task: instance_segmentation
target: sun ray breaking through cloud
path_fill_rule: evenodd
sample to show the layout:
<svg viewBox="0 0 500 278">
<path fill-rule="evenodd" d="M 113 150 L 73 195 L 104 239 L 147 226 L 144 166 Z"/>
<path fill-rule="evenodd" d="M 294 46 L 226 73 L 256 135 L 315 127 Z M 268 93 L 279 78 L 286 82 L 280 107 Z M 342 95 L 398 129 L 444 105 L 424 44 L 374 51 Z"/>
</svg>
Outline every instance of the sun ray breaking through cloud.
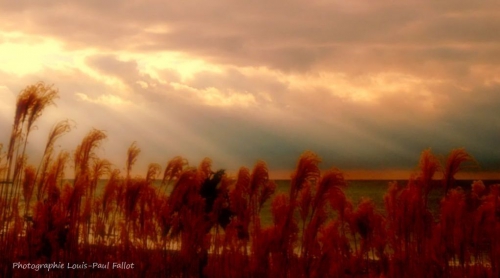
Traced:
<svg viewBox="0 0 500 278">
<path fill-rule="evenodd" d="M 149 1 L 139 4 L 129 1 L 50 3 L 44 5 L 26 1 L 0 4 L 0 60 L 1 128 L 10 128 L 13 102 L 17 93 L 28 84 L 42 80 L 60 87 L 61 98 L 40 126 L 39 135 L 57 120 L 71 118 L 79 128 L 66 140 L 74 142 L 90 128 L 104 129 L 120 143 L 108 148 L 115 157 L 122 156 L 130 142 L 139 141 L 144 153 L 157 157 L 185 153 L 196 163 L 205 156 L 219 157 L 220 167 L 233 168 L 251 164 L 260 158 L 279 169 L 294 167 L 293 163 L 285 163 L 307 149 L 312 149 L 324 158 L 325 164 L 368 170 L 412 167 L 421 149 L 429 147 L 443 152 L 456 147 L 465 147 L 486 169 L 499 171 L 500 153 L 494 146 L 499 140 L 500 66 L 499 38 L 495 35 L 500 28 L 498 2 L 486 1 L 473 5 L 466 1 L 456 1 L 453 5 L 428 1 L 376 2 L 315 1 L 309 4 L 301 1 L 257 3 L 186 3 L 173 4 Z"/>
</svg>

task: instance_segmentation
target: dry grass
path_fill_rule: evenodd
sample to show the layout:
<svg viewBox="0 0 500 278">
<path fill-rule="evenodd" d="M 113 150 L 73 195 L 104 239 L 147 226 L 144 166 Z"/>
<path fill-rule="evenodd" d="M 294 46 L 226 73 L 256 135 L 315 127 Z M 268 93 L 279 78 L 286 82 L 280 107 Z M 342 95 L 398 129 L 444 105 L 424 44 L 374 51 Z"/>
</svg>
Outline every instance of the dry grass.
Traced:
<svg viewBox="0 0 500 278">
<path fill-rule="evenodd" d="M 91 130 L 74 152 L 75 175 L 72 183 L 65 181 L 64 172 L 71 157 L 66 151 L 55 156 L 53 147 L 56 140 L 71 129 L 68 122 L 59 122 L 50 133 L 42 160 L 38 166 L 28 165 L 24 152 L 30 130 L 42 111 L 57 95 L 57 91 L 41 83 L 25 88 L 19 95 L 11 138 L 5 154 L 0 146 L 0 172 L 3 178 L 0 193 L 0 245 L 3 251 L 0 256 L 1 277 L 241 277 L 500 277 L 500 185 L 486 185 L 480 181 L 473 182 L 470 190 L 457 187 L 454 177 L 464 162 L 474 161 L 464 149 L 453 150 L 443 165 L 429 149 L 422 152 L 418 171 L 405 186 L 391 182 L 384 197 L 385 212 L 378 211 L 371 199 L 364 199 L 355 207 L 344 194 L 346 183 L 340 170 L 332 169 L 322 174 L 319 168 L 320 159 L 315 153 L 305 152 L 298 160 L 297 166 L 291 177 L 290 192 L 274 195 L 276 184 L 269 180 L 267 164 L 259 160 L 252 169 L 242 167 L 234 179 L 227 176 L 223 170 L 213 171 L 210 158 L 203 159 L 198 167 L 191 167 L 183 157 L 175 157 L 166 164 L 162 185 L 157 188 L 153 183 L 162 173 L 161 165 L 154 163 L 150 164 L 144 178 L 130 175 L 141 151 L 135 142 L 128 148 L 124 176 L 108 161 L 95 155 L 106 136 L 101 130 Z M 15 262 L 37 264 L 62 262 L 66 268 L 48 272 L 12 268 Z M 446 193 L 441 202 L 438 216 L 432 216 L 427 201 L 430 190 L 441 185 Z M 123 262 L 134 263 L 134 270 L 101 270 L 90 268 L 92 263 Z M 271 202 L 272 224 L 264 227 L 260 220 L 261 209 L 266 202 Z M 102 190 L 97 190 L 98 180 L 108 179 Z M 443 178 L 440 183 L 435 181 L 435 175 L 441 171 Z M 75 263 L 87 269 L 67 269 Z M 169 184 L 173 184 L 173 190 L 165 190 Z"/>
</svg>

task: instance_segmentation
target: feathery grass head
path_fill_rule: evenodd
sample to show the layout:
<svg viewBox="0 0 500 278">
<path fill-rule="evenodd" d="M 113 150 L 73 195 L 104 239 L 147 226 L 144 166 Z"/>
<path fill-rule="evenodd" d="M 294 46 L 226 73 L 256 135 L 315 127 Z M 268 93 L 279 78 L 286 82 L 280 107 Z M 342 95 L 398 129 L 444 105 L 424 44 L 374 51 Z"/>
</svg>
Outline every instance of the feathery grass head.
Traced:
<svg viewBox="0 0 500 278">
<path fill-rule="evenodd" d="M 466 162 L 473 162 L 474 158 L 466 152 L 464 148 L 459 148 L 457 149 L 453 149 L 447 157 L 444 171 L 443 176 L 443 184 L 445 191 L 447 191 L 455 186 L 454 182 L 456 181 L 454 177 L 461 169 L 462 164 Z"/>
<path fill-rule="evenodd" d="M 92 182 L 90 188 L 89 186 L 90 192 L 92 195 L 95 191 L 99 180 L 102 176 L 110 173 L 112 164 L 108 160 L 104 159 L 97 158 L 97 157 L 93 159 L 93 163 L 90 175 Z"/>
<path fill-rule="evenodd" d="M 58 91 L 52 88 L 52 85 L 46 85 L 42 81 L 26 87 L 19 95 L 17 100 L 13 126 L 10 138 L 7 154 L 7 173 L 6 178 L 9 180 L 13 164 L 14 166 L 13 177 L 16 189 L 19 185 L 17 182 L 23 166 L 19 161 L 24 159 L 26 147 L 29 135 L 34 123 L 41 115 L 46 106 L 53 104 L 53 100 L 57 97 Z M 15 159 L 14 154 L 15 150 L 21 151 Z M 24 139 L 24 145 L 21 149 L 21 143 Z"/>
<path fill-rule="evenodd" d="M 472 183 L 472 193 L 479 197 L 483 195 L 485 192 L 486 187 L 483 182 L 484 181 L 478 180 L 477 180 Z"/>
<path fill-rule="evenodd" d="M 128 220 L 130 220 L 136 207 L 136 205 L 141 196 L 142 192 L 147 186 L 143 180 L 133 180 L 125 190 L 125 213 Z"/>
<path fill-rule="evenodd" d="M 424 204 L 428 203 L 427 202 L 428 196 L 431 190 L 435 188 L 438 184 L 433 179 L 436 172 L 441 170 L 441 166 L 437 157 L 432 153 L 430 149 L 425 149 L 421 154 L 419 164 L 420 172 L 414 184 L 419 186 L 418 190 L 421 192 Z M 410 181 L 414 180 L 411 177 Z"/>
<path fill-rule="evenodd" d="M 38 182 L 38 187 L 37 196 L 39 200 L 41 197 L 41 192 L 48 168 L 53 158 L 54 146 L 56 140 L 60 138 L 64 133 L 69 132 L 71 128 L 68 120 L 64 120 L 66 121 L 61 121 L 56 124 L 51 130 L 49 134 L 48 138 L 42 158 L 42 161 L 36 173 L 35 178 Z M 41 174 L 40 179 L 37 175 Z M 57 180 L 57 173 L 55 177 Z"/>
<path fill-rule="evenodd" d="M 352 217 L 353 224 L 356 226 L 352 228 L 360 234 L 363 239 L 365 239 L 372 233 L 374 224 L 373 221 L 375 210 L 375 206 L 374 202 L 370 199 L 362 198 L 357 208 L 353 214 Z"/>
<path fill-rule="evenodd" d="M 102 201 L 103 211 L 106 212 L 106 208 L 109 202 L 113 200 L 114 198 L 118 196 L 118 192 L 120 185 L 120 172 L 118 169 L 114 169 L 111 173 L 108 181 L 105 186 L 103 195 L 102 196 Z"/>
<path fill-rule="evenodd" d="M 130 177 L 130 173 L 132 168 L 135 163 L 140 152 L 141 151 L 139 147 L 137 147 L 137 142 L 134 141 L 128 149 L 127 154 L 126 169 L 127 179 L 131 178 Z"/>
<path fill-rule="evenodd" d="M 46 154 L 47 153 L 51 153 L 52 152 L 55 141 L 59 138 L 65 133 L 69 132 L 71 129 L 71 127 L 68 120 L 64 120 L 57 123 L 52 129 L 49 134 L 45 149 Z"/>
<path fill-rule="evenodd" d="M 70 154 L 66 151 L 60 151 L 60 152 L 57 157 L 53 164 L 52 163 L 51 171 L 55 173 L 57 178 L 59 179 L 63 179 L 64 177 L 64 172 L 66 165 L 66 164 L 70 157 Z"/>
<path fill-rule="evenodd" d="M 95 180 L 97 180 L 104 175 L 105 175 L 111 172 L 111 166 L 112 166 L 111 162 L 106 159 L 94 158 L 93 161 L 92 173 Z"/>
<path fill-rule="evenodd" d="M 345 195 L 343 189 L 347 187 L 347 182 L 345 181 L 344 174 L 339 170 L 335 168 L 327 171 L 322 177 L 316 188 L 316 191 L 313 203 L 313 207 L 322 207 L 327 199 L 333 200 L 336 199 L 340 201 L 345 199 Z M 344 205 L 339 204 L 341 208 Z"/>
<path fill-rule="evenodd" d="M 180 156 L 177 156 L 173 158 L 168 162 L 164 172 L 162 183 L 163 184 L 174 179 L 178 179 L 185 168 L 188 164 L 187 160 Z"/>
<path fill-rule="evenodd" d="M 259 211 L 261 210 L 265 202 L 273 195 L 276 190 L 276 183 L 273 181 L 268 181 L 268 182 L 264 184 L 259 193 L 258 205 Z"/>
<path fill-rule="evenodd" d="M 148 167 L 147 173 L 146 176 L 146 181 L 148 184 L 154 181 L 158 176 L 161 170 L 161 166 L 159 164 L 155 163 L 150 163 Z"/>
<path fill-rule="evenodd" d="M 260 188 L 266 185 L 269 179 L 267 166 L 265 162 L 263 161 L 258 161 L 255 165 L 252 171 L 252 173 L 250 177 L 250 194 L 251 196 L 255 196 L 255 195 L 259 189 Z"/>
<path fill-rule="evenodd" d="M 290 202 L 289 198 L 286 194 L 282 193 L 280 193 L 275 196 L 272 201 L 271 206 L 271 211 L 274 225 L 281 227 L 285 225 L 286 217 L 290 208 Z"/>
<path fill-rule="evenodd" d="M 202 181 L 196 169 L 185 169 L 182 173 L 176 183 L 171 193 L 169 198 L 170 208 L 172 212 L 180 210 L 180 208 L 186 204 L 188 199 L 191 195 L 195 194 L 199 196 L 199 192 L 201 185 Z"/>
<path fill-rule="evenodd" d="M 300 191 L 298 195 L 297 203 L 299 211 L 300 216 L 302 221 L 305 222 L 309 214 L 311 207 L 312 197 L 312 193 L 311 186 L 309 183 L 305 183 L 307 184 L 304 184 Z"/>
<path fill-rule="evenodd" d="M 19 95 L 17 101 L 15 114 L 14 121 L 14 127 L 19 127 L 24 121 L 28 120 L 28 129 L 30 129 L 35 121 L 40 117 L 43 110 L 47 105 L 53 104 L 53 100 L 58 96 L 58 90 L 53 88 L 53 85 L 47 85 L 43 82 L 39 82 L 35 84 L 27 86 Z"/>
<path fill-rule="evenodd" d="M 235 190 L 237 190 L 241 192 L 242 193 L 249 194 L 251 177 L 249 169 L 245 167 L 241 167 L 238 172 L 237 176 L 237 180 L 235 186 Z"/>
<path fill-rule="evenodd" d="M 39 82 L 34 85 L 29 86 L 23 91 L 26 95 L 27 99 L 30 99 L 27 101 L 28 109 L 28 130 L 32 127 L 33 123 L 40 117 L 45 107 L 53 103 L 54 98 L 58 97 L 58 90 L 53 88 L 53 85 L 47 85 L 43 82 Z"/>
<path fill-rule="evenodd" d="M 209 178 L 212 173 L 211 166 L 212 168 L 212 160 L 209 158 L 207 157 L 203 159 L 198 167 L 198 172 L 201 176 L 202 180 Z"/>
<path fill-rule="evenodd" d="M 75 154 L 75 166 L 77 172 L 81 172 L 88 171 L 89 164 L 90 160 L 96 157 L 94 152 L 96 148 L 98 148 L 102 140 L 103 140 L 107 137 L 105 133 L 101 130 L 93 129 L 85 136 L 81 144 L 77 148 Z"/>
<path fill-rule="evenodd" d="M 430 149 L 425 149 L 421 154 L 419 164 L 420 172 L 419 179 L 425 184 L 429 184 L 432 179 L 434 175 L 440 168 L 439 160 L 432 153 Z"/>
<path fill-rule="evenodd" d="M 299 159 L 296 169 L 292 175 L 291 185 L 291 189 L 290 193 L 292 198 L 295 198 L 305 182 L 309 182 L 310 180 L 314 180 L 318 179 L 320 175 L 320 171 L 318 165 L 321 161 L 319 157 L 312 152 L 308 151 L 303 153 Z"/>
<path fill-rule="evenodd" d="M 393 182 L 389 182 L 389 185 L 386 193 L 385 193 L 383 198 L 384 200 L 385 209 L 388 214 L 389 217 L 394 217 L 396 216 L 397 208 L 398 196 L 401 190 L 399 186 L 397 181 L 391 181 Z"/>
<path fill-rule="evenodd" d="M 242 191 L 236 187 L 231 190 L 230 190 L 228 195 L 229 199 L 229 203 L 230 209 L 236 216 L 238 220 L 245 221 L 248 219 L 249 215 L 248 210 L 247 212 L 248 206 L 248 201 Z"/>
</svg>

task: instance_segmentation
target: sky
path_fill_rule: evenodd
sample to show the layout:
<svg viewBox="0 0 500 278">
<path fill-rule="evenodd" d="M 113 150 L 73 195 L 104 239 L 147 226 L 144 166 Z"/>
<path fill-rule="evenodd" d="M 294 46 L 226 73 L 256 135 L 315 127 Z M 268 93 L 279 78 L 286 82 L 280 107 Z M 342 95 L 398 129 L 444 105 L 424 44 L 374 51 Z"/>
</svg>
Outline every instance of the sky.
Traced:
<svg viewBox="0 0 500 278">
<path fill-rule="evenodd" d="M 158 163 L 163 166 L 174 156 L 184 156 L 195 167 L 205 156 L 212 159 L 214 168 L 223 168 L 233 172 L 242 166 L 252 168 L 257 160 L 264 160 L 275 176 L 288 176 L 302 153 L 308 149 L 322 157 L 321 168 L 337 167 L 350 173 L 393 173 L 416 170 L 420 153 L 427 148 L 444 158 L 453 148 L 463 147 L 477 160 L 477 171 L 500 171 L 500 2 L 459 0 L 451 1 L 367 1 L 355 0 L 305 1 L 293 0 L 239 1 L 235 0 L 195 1 L 126 0 L 86 1 L 0 1 L 0 143 L 7 144 L 12 125 L 16 96 L 24 88 L 41 80 L 59 89 L 59 98 L 45 110 L 29 140 L 29 161 L 36 164 L 51 127 L 60 120 L 70 119 L 74 129 L 58 142 L 58 148 L 72 152 L 92 128 L 103 130 L 108 136 L 97 154 L 108 159 L 119 169 L 124 169 L 127 148 L 135 141 L 142 150 L 134 169 L 137 174 L 145 174 L 148 163 Z"/>
</svg>

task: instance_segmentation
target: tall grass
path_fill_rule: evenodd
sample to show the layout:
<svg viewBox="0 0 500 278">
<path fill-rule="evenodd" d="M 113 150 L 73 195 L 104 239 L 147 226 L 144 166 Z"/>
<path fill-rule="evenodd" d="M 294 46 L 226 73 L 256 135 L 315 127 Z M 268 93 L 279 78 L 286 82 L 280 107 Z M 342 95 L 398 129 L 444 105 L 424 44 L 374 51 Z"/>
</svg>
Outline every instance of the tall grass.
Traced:
<svg viewBox="0 0 500 278">
<path fill-rule="evenodd" d="M 343 173 L 335 168 L 322 172 L 320 168 L 321 159 L 313 152 L 306 152 L 299 157 L 296 168 L 291 175 L 289 193 L 275 193 L 276 184 L 270 180 L 266 163 L 258 160 L 252 169 L 241 167 L 235 177 L 229 177 L 224 170 L 214 170 L 210 158 L 203 159 L 198 166 L 192 166 L 183 157 L 175 157 L 166 163 L 165 170 L 158 163 L 151 163 L 144 176 L 132 177 L 133 168 L 140 155 L 140 149 L 135 141 L 127 151 L 127 158 L 122 167 L 113 165 L 105 159 L 97 156 L 97 151 L 106 138 L 106 133 L 95 129 L 88 133 L 72 155 L 63 151 L 56 155 L 54 146 L 57 139 L 71 130 L 68 121 L 60 122 L 50 131 L 42 158 L 38 165 L 29 165 L 25 152 L 30 132 L 43 110 L 57 95 L 57 90 L 40 82 L 23 90 L 19 96 L 10 140 L 4 153 L 0 144 L 0 173 L 3 178 L 0 190 L 0 247 L 0 269 L 2 277 L 148 277 L 152 276 L 187 277 L 500 277 L 500 185 L 488 185 L 476 180 L 469 188 L 459 187 L 454 177 L 463 165 L 473 162 L 473 158 L 463 149 L 452 150 L 443 162 L 429 150 L 422 151 L 418 171 L 411 176 L 407 184 L 389 183 L 384 199 L 384 210 L 379 210 L 371 199 L 363 198 L 356 205 L 343 193 L 347 186 Z M 13 263 L 43 264 L 63 262 L 64 269 L 38 271 L 14 268 Z M 135 263 L 133 269 L 101 270 L 89 267 L 94 263 L 119 262 Z M 437 215 L 430 212 L 429 193 L 437 188 L 444 191 Z M 271 203 L 272 224 L 264 225 L 261 220 L 261 211 L 267 202 Z M 64 174 L 72 159 L 75 177 L 67 180 Z M 96 189 L 100 180 L 107 180 L 103 189 Z M 161 186 L 156 186 L 154 181 L 161 178 Z M 86 269 L 71 269 L 74 264 Z M 125 174 L 116 169 L 124 167 Z M 441 173 L 441 182 L 435 178 Z"/>
</svg>

